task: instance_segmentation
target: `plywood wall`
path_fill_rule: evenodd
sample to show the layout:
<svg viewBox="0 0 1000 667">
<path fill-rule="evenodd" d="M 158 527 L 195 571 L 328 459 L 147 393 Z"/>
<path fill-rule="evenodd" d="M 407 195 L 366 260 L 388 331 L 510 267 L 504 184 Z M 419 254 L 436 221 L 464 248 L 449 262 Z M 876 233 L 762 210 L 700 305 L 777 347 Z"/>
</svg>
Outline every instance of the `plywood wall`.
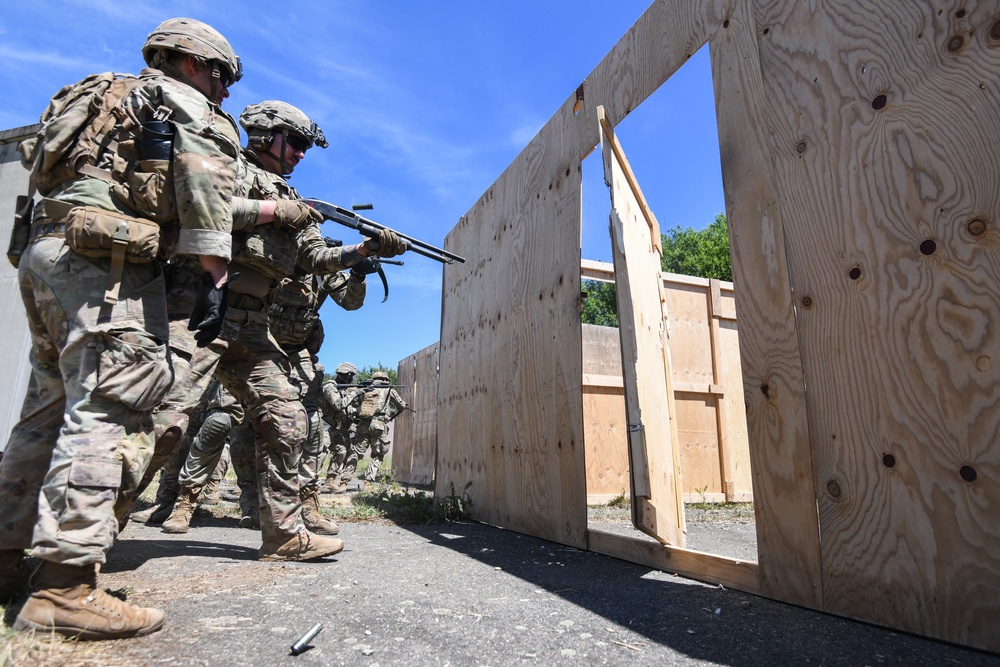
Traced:
<svg viewBox="0 0 1000 667">
<path fill-rule="evenodd" d="M 754 102 L 770 164 L 794 304 L 795 330 L 806 391 L 777 399 L 776 412 L 808 414 L 808 435 L 818 504 L 824 609 L 921 633 L 1000 650 L 1000 525 L 995 519 L 1000 500 L 1000 379 L 994 359 L 1000 358 L 1000 125 L 1000 31 L 998 2 L 901 2 L 865 1 L 809 3 L 778 0 L 754 2 L 754 22 L 761 77 Z M 750 234 L 739 239 L 744 257 L 759 247 Z M 724 156 L 743 149 L 734 127 Z M 720 106 L 738 102 L 721 91 Z M 740 294 L 755 287 L 737 279 Z M 757 332 L 759 350 L 768 334 Z"/>
<path fill-rule="evenodd" d="M 399 362 L 397 373 L 400 394 L 412 409 L 404 412 L 394 420 L 395 430 L 393 437 L 393 472 L 397 481 L 413 484 L 429 484 L 433 482 L 437 440 L 438 347 L 436 343 Z"/>
<path fill-rule="evenodd" d="M 749 448 L 732 283 L 666 273 L 663 282 L 670 332 L 669 338 L 677 419 L 682 491 L 685 502 L 749 502 L 753 499 Z M 588 503 L 602 502 L 628 491 L 628 465 L 625 432 L 627 425 L 625 419 L 618 329 L 583 325 L 584 405 Z M 611 264 L 583 262 L 583 277 L 607 280 L 614 276 Z"/>
<path fill-rule="evenodd" d="M 995 515 L 1000 502 L 1000 377 L 1000 113 L 1000 6 L 996 0 L 904 2 L 900 0 L 660 0 L 654 3 L 448 236 L 445 244 L 471 259 L 467 265 L 446 268 L 441 360 L 438 484 L 472 482 L 478 518 L 556 541 L 598 549 L 818 609 L 1000 652 L 1000 528 Z M 579 162 L 597 143 L 596 107 L 603 104 L 612 126 L 640 103 L 704 43 L 710 43 L 736 291 L 760 561 L 755 568 L 661 546 L 636 546 L 617 536 L 585 535 L 581 339 L 578 315 Z"/>
<path fill-rule="evenodd" d="M 447 236 L 446 247 L 468 258 L 467 264 L 445 267 L 441 342 L 438 464 L 436 486 L 438 492 L 470 483 L 476 518 L 576 546 L 586 545 L 586 492 L 583 445 L 581 330 L 578 306 L 580 277 L 581 162 L 598 144 L 597 106 L 603 105 L 613 125 L 649 95 L 721 26 L 734 1 L 715 0 L 704 2 L 658 2 L 651 6 L 587 79 L 570 94 L 554 116 Z"/>
</svg>

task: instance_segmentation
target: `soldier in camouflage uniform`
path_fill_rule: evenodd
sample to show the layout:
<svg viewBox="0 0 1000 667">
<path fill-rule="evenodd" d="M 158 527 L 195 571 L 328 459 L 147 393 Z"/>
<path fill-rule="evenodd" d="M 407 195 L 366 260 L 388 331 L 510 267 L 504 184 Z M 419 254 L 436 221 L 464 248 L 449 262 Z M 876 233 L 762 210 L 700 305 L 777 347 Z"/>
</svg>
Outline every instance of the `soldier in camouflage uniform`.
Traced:
<svg viewBox="0 0 1000 667">
<path fill-rule="evenodd" d="M 364 396 L 364 390 L 359 387 L 342 387 L 355 383 L 357 368 L 349 362 L 342 362 L 336 369 L 335 381 L 324 384 L 323 391 L 328 419 L 331 425 L 330 433 L 332 448 L 332 454 L 326 479 L 323 488 L 324 492 L 342 493 L 348 489 L 346 485 L 356 469 L 359 455 L 352 447 L 353 436 L 352 431 L 356 422 L 357 405 Z"/>
<path fill-rule="evenodd" d="M 370 447 L 370 464 L 365 473 L 365 481 L 375 481 L 384 458 L 388 452 L 390 444 L 388 423 L 409 406 L 390 385 L 389 375 L 382 371 L 372 374 L 373 385 L 366 392 L 358 408 L 358 423 L 354 443 L 355 450 L 362 453 Z"/>
<path fill-rule="evenodd" d="M 319 507 L 319 472 L 322 461 L 329 446 L 329 438 L 323 421 L 324 405 L 323 382 L 325 374 L 316 357 L 323 340 L 323 327 L 318 314 L 320 307 L 328 295 L 345 310 L 355 310 L 361 306 L 365 297 L 365 274 L 352 270 L 349 276 L 344 273 L 321 276 L 304 275 L 284 280 L 272 293 L 269 319 L 271 328 L 282 347 L 290 357 L 293 375 L 303 392 L 303 402 L 309 416 L 310 426 L 300 466 L 300 495 L 305 525 L 318 534 L 335 534 L 340 531 L 336 524 L 322 516 Z"/>
<path fill-rule="evenodd" d="M 308 418 L 301 402 L 299 388 L 290 380 L 290 361 L 269 330 L 267 316 L 268 294 L 278 281 L 293 274 L 297 265 L 310 273 L 324 275 L 352 267 L 372 266 L 367 254 L 397 256 L 407 248 L 391 230 L 384 230 L 378 238 L 344 247 L 328 247 L 319 228 L 320 214 L 297 200 L 298 195 L 285 179 L 313 144 L 327 145 L 322 133 L 302 112 L 284 103 L 268 102 L 248 107 L 241 116 L 241 122 L 251 113 L 282 114 L 285 108 L 292 109 L 308 123 L 266 131 L 248 127 L 249 146 L 241 152 L 237 177 L 237 195 L 233 200 L 233 259 L 230 269 L 236 277 L 224 287 L 228 295 L 228 309 L 218 330 L 206 329 L 194 314 L 188 327 L 197 329 L 194 335 L 196 346 L 191 358 L 188 399 L 200 394 L 197 383 L 212 373 L 246 409 L 254 431 L 260 515 L 263 543 L 259 551 L 260 560 L 310 560 L 337 553 L 344 548 L 340 539 L 313 534 L 302 525 L 298 475 L 302 447 L 308 435 Z M 187 488 L 188 500 L 195 505 L 200 487 Z M 191 285 L 190 280 L 177 280 L 178 286 Z"/>
<path fill-rule="evenodd" d="M 193 514 L 199 503 L 203 503 L 205 499 L 202 493 L 215 477 L 225 455 L 227 442 L 233 428 L 245 421 L 244 409 L 234 397 L 216 380 L 211 383 L 205 397 L 206 409 L 203 422 L 191 444 L 177 478 L 179 489 L 176 501 L 169 516 L 162 524 L 163 531 L 169 533 L 182 533 L 187 532 Z M 198 489 L 198 493 L 192 493 L 191 489 Z"/>
<path fill-rule="evenodd" d="M 32 216 L 31 241 L 19 259 L 19 280 L 32 338 L 32 373 L 20 420 L 11 433 L 0 469 L 0 588 L 4 594 L 24 584 L 24 548 L 44 561 L 32 579 L 34 590 L 22 608 L 13 627 L 92 639 L 110 639 L 148 634 L 161 628 L 165 614 L 158 609 L 136 607 L 108 594 L 96 584 L 98 570 L 118 532 L 113 505 L 119 490 L 137 485 L 153 443 L 150 411 L 170 388 L 172 372 L 165 343 L 169 336 L 161 259 L 175 255 L 197 255 L 212 284 L 225 285 L 231 246 L 231 203 L 239 145 L 236 124 L 218 105 L 242 74 L 238 58 L 225 38 L 206 24 L 188 19 L 171 19 L 150 34 L 142 50 L 149 66 L 136 77 L 117 78 L 74 107 L 75 92 L 84 91 L 91 78 L 53 98 L 37 140 L 22 143 L 25 165 L 32 170 L 31 184 L 42 196 Z M 207 318 L 217 317 L 223 302 L 200 304 Z M 66 131 L 68 122 L 84 126 L 79 134 Z M 76 108 L 94 115 L 74 116 Z"/>
</svg>

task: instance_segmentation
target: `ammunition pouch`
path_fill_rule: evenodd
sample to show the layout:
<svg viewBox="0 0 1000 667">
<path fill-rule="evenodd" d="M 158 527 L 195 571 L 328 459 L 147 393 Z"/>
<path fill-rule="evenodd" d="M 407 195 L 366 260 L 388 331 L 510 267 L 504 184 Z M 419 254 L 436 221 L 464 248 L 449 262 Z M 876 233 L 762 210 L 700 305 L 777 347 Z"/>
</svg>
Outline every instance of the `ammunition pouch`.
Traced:
<svg viewBox="0 0 1000 667">
<path fill-rule="evenodd" d="M 134 263 L 148 263 L 157 259 L 159 247 L 160 229 L 158 224 L 123 214 L 89 206 L 73 206 L 66 215 L 66 242 L 69 248 L 85 256 L 98 259 L 112 257 L 121 254 L 124 260 Z M 47 211 L 51 206 L 52 200 L 46 200 Z"/>
<path fill-rule="evenodd" d="M 256 226 L 252 232 L 234 234 L 233 255 L 232 262 L 249 266 L 274 279 L 279 279 L 293 275 L 297 264 L 298 245 L 295 230 L 279 229 L 270 224 Z"/>
</svg>

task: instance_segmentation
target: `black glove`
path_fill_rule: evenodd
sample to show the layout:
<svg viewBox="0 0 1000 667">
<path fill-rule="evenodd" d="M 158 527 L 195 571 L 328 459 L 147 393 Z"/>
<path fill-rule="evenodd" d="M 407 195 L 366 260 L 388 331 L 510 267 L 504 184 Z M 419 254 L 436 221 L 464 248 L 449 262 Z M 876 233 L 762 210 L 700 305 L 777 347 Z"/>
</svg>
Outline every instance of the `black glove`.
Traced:
<svg viewBox="0 0 1000 667">
<path fill-rule="evenodd" d="M 205 347 L 218 337 L 226 317 L 228 306 L 228 300 L 229 282 L 234 276 L 221 286 L 217 288 L 210 274 L 206 272 L 202 277 L 202 286 L 188 324 L 188 331 L 195 331 L 194 337 L 197 342 L 198 347 Z"/>
<path fill-rule="evenodd" d="M 378 272 L 379 268 L 379 264 L 370 257 L 366 257 L 350 267 L 351 274 L 360 280 L 364 278 L 367 275 Z"/>
</svg>

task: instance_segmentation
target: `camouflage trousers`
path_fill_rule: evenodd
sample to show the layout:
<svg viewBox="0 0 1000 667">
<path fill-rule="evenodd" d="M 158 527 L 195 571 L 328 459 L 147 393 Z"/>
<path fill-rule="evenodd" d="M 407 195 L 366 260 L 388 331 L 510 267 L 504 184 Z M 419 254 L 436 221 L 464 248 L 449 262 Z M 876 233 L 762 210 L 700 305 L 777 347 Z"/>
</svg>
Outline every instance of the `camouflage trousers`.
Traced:
<svg viewBox="0 0 1000 667">
<path fill-rule="evenodd" d="M 291 368 L 291 379 L 300 389 L 302 402 L 307 412 L 309 423 L 309 432 L 305 442 L 299 468 L 299 481 L 301 491 L 318 489 L 318 479 L 322 462 L 329 447 L 329 437 L 326 433 L 321 412 L 324 402 L 322 385 L 323 381 L 323 373 L 317 369 L 311 354 L 307 349 L 296 353 L 289 353 Z"/>
<path fill-rule="evenodd" d="M 87 258 L 68 249 L 60 237 L 42 237 L 29 246 L 21 258 L 18 279 L 32 340 L 31 375 L 19 422 L 13 427 L 0 467 L 0 549 L 33 548 L 34 556 L 71 565 L 102 563 L 118 532 L 114 508 L 119 491 L 136 489 L 153 448 L 153 428 L 150 412 L 170 388 L 172 373 L 165 341 L 168 334 L 162 271 L 158 264 L 124 264 L 118 302 L 109 306 L 104 303 L 111 261 Z"/>
<path fill-rule="evenodd" d="M 355 445 L 355 440 L 350 432 L 335 426 L 330 428 L 329 433 L 332 454 L 327 472 L 327 479 L 339 479 L 340 484 L 346 484 L 354 477 L 360 457 L 364 455 L 367 444 L 359 451 Z"/>
<path fill-rule="evenodd" d="M 375 481 L 384 459 L 389 450 L 390 444 L 388 424 L 380 419 L 372 419 L 368 420 L 360 420 L 354 442 L 355 449 L 362 454 L 370 447 L 370 463 L 365 473 L 365 479 L 369 481 Z"/>
<path fill-rule="evenodd" d="M 259 508 L 259 495 L 257 485 L 256 454 L 255 437 L 251 426 L 245 422 L 234 427 L 229 434 L 231 464 L 237 479 L 237 484 L 240 490 L 239 504 L 244 513 L 251 508 Z"/>
</svg>

